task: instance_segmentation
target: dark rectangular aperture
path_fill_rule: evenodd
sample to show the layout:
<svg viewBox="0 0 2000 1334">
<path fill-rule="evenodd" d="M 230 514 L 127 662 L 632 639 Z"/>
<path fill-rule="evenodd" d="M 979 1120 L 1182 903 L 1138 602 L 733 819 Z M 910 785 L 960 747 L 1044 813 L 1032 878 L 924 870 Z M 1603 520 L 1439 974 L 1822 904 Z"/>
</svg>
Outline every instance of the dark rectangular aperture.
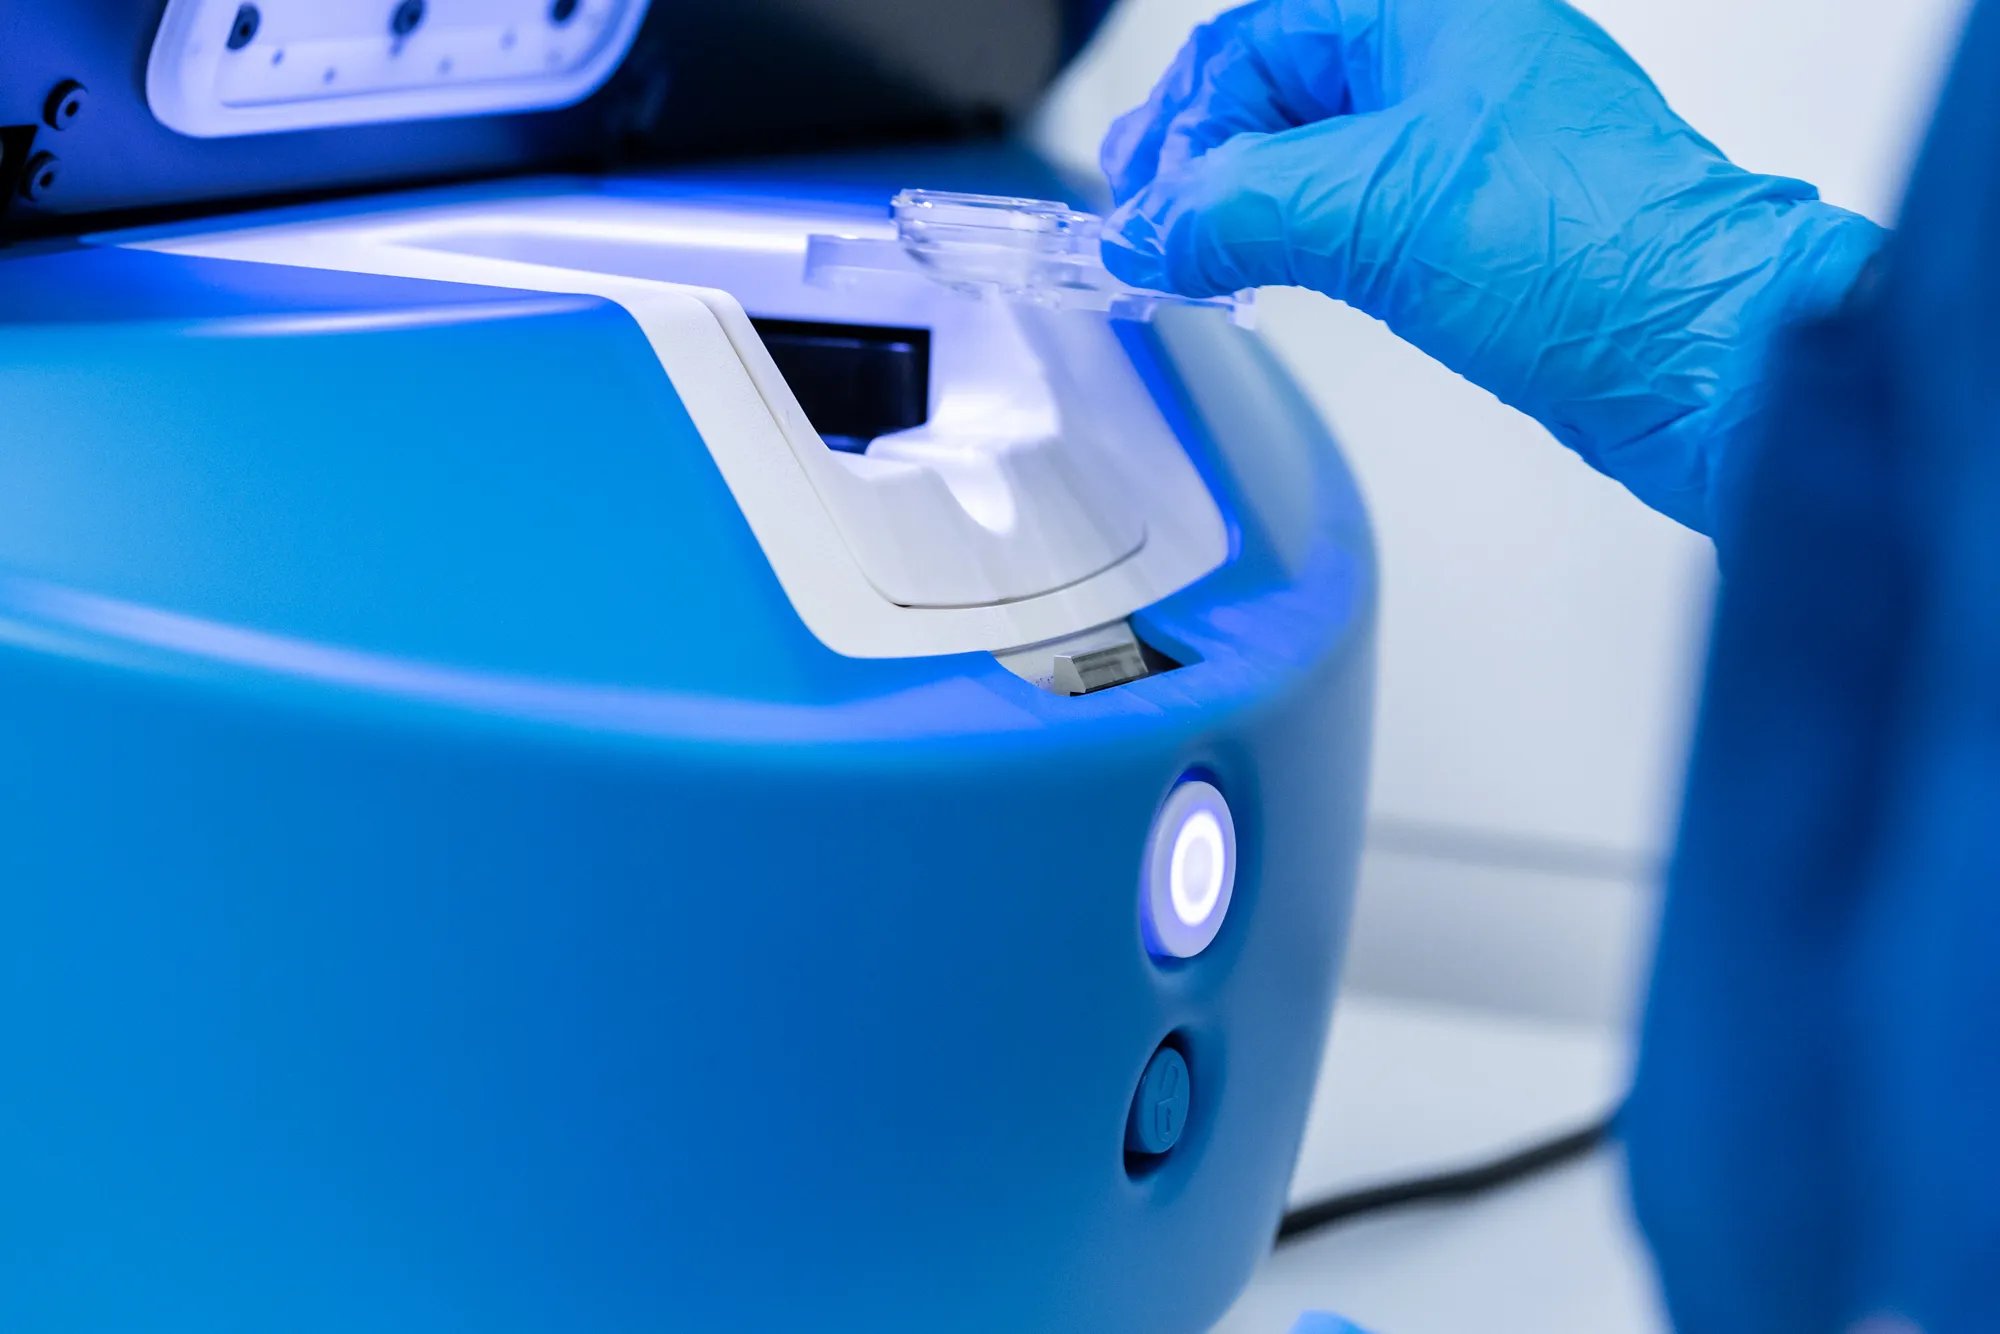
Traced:
<svg viewBox="0 0 2000 1334">
<path fill-rule="evenodd" d="M 831 448 L 860 453 L 876 437 L 922 424 L 927 418 L 930 332 L 924 329 L 827 323 L 755 317 L 751 321 L 814 428 Z"/>
</svg>

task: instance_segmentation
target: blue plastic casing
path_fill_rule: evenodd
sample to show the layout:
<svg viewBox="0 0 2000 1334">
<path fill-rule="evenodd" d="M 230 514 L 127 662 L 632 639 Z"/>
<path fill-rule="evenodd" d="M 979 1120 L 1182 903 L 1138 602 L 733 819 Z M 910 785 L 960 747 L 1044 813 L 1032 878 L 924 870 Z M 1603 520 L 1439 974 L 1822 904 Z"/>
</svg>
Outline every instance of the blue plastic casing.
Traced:
<svg viewBox="0 0 2000 1334">
<path fill-rule="evenodd" d="M 1257 339 L 1203 314 L 1133 333 L 1130 344 L 1233 522 L 1228 565 L 1137 619 L 1181 669 L 1078 699 L 1045 695 L 983 655 L 877 662 L 836 657 L 801 626 L 637 326 L 610 303 L 85 248 L 0 262 L 0 1330 L 37 1331 L 758 1331 L 1198 1331 L 1222 1313 L 1270 1241 L 1315 1076 L 1355 867 L 1369 735 L 1374 572 L 1361 503 L 1323 429 Z M 1155 807 L 1187 771 L 1213 775 L 1235 810 L 1242 866 L 1227 924 L 1200 958 L 1164 966 L 1147 956 L 1136 915 L 1139 867 Z M 1141 1071 L 1169 1035 L 1186 1054 L 1195 1091 L 1184 1135 L 1153 1171 L 1128 1173 L 1123 1136 Z"/>
</svg>

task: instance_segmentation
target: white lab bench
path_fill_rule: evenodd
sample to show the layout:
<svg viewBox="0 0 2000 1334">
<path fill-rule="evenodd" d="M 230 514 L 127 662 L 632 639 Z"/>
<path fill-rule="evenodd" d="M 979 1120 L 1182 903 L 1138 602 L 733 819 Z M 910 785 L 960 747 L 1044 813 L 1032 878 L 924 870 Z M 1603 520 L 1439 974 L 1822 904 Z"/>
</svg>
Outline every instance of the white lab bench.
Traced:
<svg viewBox="0 0 2000 1334">
<path fill-rule="evenodd" d="M 1648 1262 L 1626 1210 L 1616 1148 L 1470 1202 L 1412 1206 L 1352 1221 L 1287 1245 L 1268 1261 L 1216 1334 L 1283 1334 L 1304 1309 L 1334 1310 L 1380 1334 L 1660 1334 L 1668 1328 L 1654 1294 Z M 1484 1158 L 1586 1120 L 1615 1101 L 1628 1076 L 1628 1043 L 1606 1029 L 1365 994 L 1343 995 L 1294 1184 L 1294 1200 Z"/>
</svg>

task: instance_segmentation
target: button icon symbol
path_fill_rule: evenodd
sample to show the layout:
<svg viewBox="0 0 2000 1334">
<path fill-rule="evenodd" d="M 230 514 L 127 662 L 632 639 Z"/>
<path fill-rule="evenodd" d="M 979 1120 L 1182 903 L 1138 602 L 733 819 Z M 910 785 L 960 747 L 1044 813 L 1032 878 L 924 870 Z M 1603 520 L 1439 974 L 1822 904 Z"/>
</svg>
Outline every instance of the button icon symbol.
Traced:
<svg viewBox="0 0 2000 1334">
<path fill-rule="evenodd" d="M 1126 1146 L 1130 1152 L 1153 1156 L 1163 1154 L 1173 1148 L 1185 1130 L 1191 1102 L 1191 1082 L 1185 1057 L 1174 1047 L 1162 1046 L 1155 1053 L 1141 1078 L 1127 1123 Z"/>
</svg>

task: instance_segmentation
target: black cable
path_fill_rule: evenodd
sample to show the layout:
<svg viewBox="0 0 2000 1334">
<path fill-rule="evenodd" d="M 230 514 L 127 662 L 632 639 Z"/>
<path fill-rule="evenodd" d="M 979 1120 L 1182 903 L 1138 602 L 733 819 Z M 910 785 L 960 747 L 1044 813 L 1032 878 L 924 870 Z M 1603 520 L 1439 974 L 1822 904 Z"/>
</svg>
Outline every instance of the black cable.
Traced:
<svg viewBox="0 0 2000 1334">
<path fill-rule="evenodd" d="M 1467 1199 L 1519 1181 L 1590 1154 L 1608 1140 L 1617 1116 L 1615 1110 L 1576 1128 L 1485 1161 L 1463 1167 L 1351 1190 L 1301 1205 L 1285 1213 L 1276 1232 L 1276 1243 L 1281 1245 L 1312 1232 L 1371 1213 L 1418 1202 Z"/>
</svg>

